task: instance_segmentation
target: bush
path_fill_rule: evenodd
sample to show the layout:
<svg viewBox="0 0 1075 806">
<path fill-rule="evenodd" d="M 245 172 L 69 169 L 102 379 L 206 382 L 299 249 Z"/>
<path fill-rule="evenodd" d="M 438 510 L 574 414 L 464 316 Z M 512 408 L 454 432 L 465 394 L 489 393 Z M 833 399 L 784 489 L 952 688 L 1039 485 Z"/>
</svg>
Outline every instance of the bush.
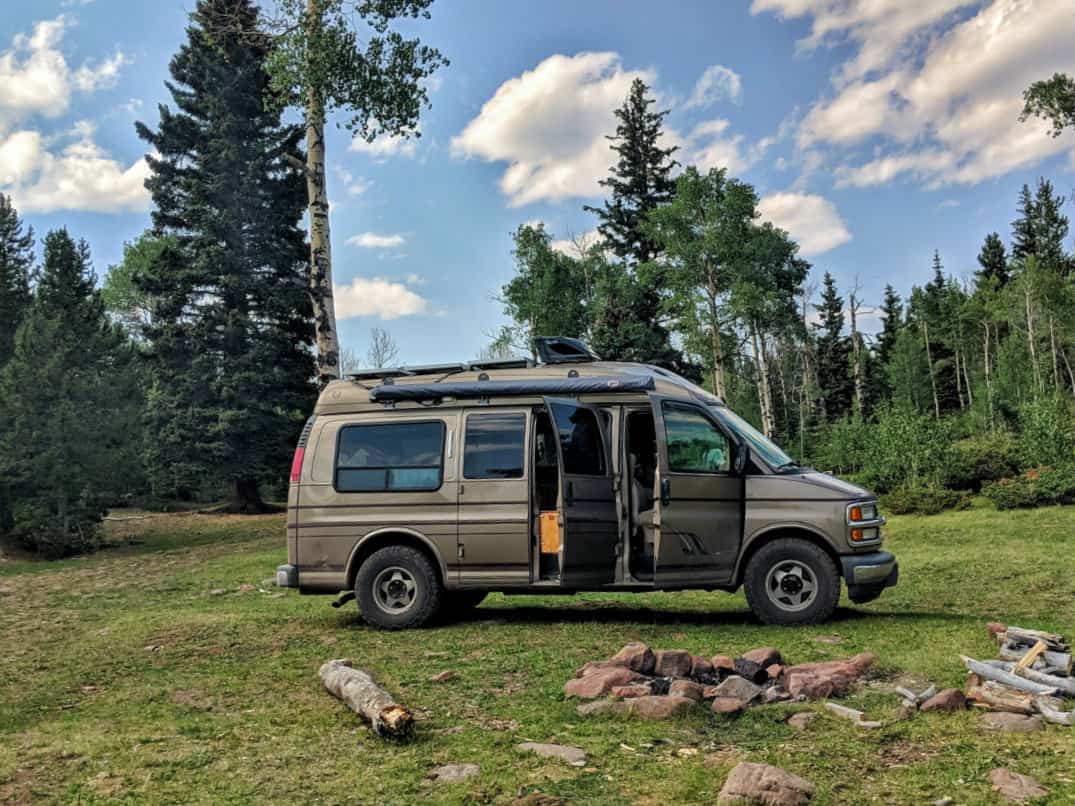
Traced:
<svg viewBox="0 0 1075 806">
<path fill-rule="evenodd" d="M 1052 466 L 1059 467 L 1075 464 L 1075 414 L 1068 400 L 1058 396 L 1040 398 L 1023 404 L 1019 410 L 1019 422 L 1021 430 L 1020 446 L 1024 467 Z"/>
<path fill-rule="evenodd" d="M 980 491 L 985 483 L 992 482 L 1015 475 L 1020 469 L 1020 454 L 1017 441 L 1005 431 L 959 440 L 951 445 L 940 479 L 942 485 L 950 489 Z"/>
<path fill-rule="evenodd" d="M 1044 466 L 1030 469 L 1018 476 L 1004 479 L 984 485 L 982 492 L 998 509 L 1003 510 L 1061 504 L 1070 504 L 1075 502 L 1075 464 L 1057 468 Z"/>
<path fill-rule="evenodd" d="M 948 509 L 966 509 L 971 503 L 970 493 L 950 490 L 935 486 L 919 486 L 917 487 L 902 487 L 892 491 L 882 497 L 882 507 L 892 514 L 916 514 L 933 515 Z"/>
<path fill-rule="evenodd" d="M 903 488 L 914 489 L 936 487 L 947 460 L 951 424 L 947 421 L 938 421 L 931 416 L 899 408 L 890 408 L 880 412 L 871 434 L 871 442 L 863 460 L 862 476 L 873 480 L 869 486 L 883 493 Z"/>
</svg>

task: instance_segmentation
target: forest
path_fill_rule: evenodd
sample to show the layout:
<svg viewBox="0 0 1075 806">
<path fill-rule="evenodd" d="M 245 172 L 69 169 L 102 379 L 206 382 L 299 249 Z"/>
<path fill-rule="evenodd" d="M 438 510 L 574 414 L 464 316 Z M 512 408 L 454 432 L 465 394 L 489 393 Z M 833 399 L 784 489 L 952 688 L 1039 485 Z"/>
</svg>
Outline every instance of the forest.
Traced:
<svg viewBox="0 0 1075 806">
<path fill-rule="evenodd" d="M 132 504 L 159 509 L 216 504 L 233 513 L 263 513 L 285 496 L 289 453 L 322 385 L 358 362 L 338 342 L 331 300 L 331 241 L 325 180 L 325 115 L 337 110 L 357 137 L 414 134 L 427 99 L 424 80 L 448 63 L 436 50 L 395 32 L 393 22 L 428 18 L 429 0 L 363 5 L 370 36 L 357 42 L 352 16 L 338 0 L 324 0 L 314 21 L 298 0 L 286 0 L 272 19 L 249 0 L 200 0 L 172 63 L 158 122 L 136 124 L 148 149 L 151 225 L 101 277 L 96 273 L 87 243 L 63 227 L 38 237 L 9 199 L 0 194 L 0 537 L 48 557 L 90 552 L 101 544 L 101 518 L 112 508 Z M 864 332 L 861 318 L 878 305 L 801 258 L 789 234 L 760 219 L 756 189 L 723 170 L 680 165 L 662 136 L 664 115 L 639 79 L 616 114 L 604 201 L 592 208 L 600 236 L 565 255 L 541 225 L 523 225 L 513 234 L 515 275 L 499 293 L 509 320 L 486 351 L 489 355 L 526 354 L 536 334 L 581 336 L 604 358 L 661 365 L 709 387 L 804 463 L 845 476 L 882 493 L 891 512 L 931 511 L 964 506 L 979 492 L 1001 509 L 1071 501 L 1075 491 L 1075 258 L 1063 193 L 1043 177 L 1014 199 L 1010 231 L 985 233 L 974 277 L 960 278 L 935 254 L 932 280 L 919 288 L 888 288 L 880 305 L 881 332 Z M 1049 119 L 1058 133 L 1072 127 L 1075 81 L 1059 74 L 1027 89 L 1025 115 Z M 389 334 L 377 330 L 370 363 L 391 363 L 398 358 Z"/>
</svg>

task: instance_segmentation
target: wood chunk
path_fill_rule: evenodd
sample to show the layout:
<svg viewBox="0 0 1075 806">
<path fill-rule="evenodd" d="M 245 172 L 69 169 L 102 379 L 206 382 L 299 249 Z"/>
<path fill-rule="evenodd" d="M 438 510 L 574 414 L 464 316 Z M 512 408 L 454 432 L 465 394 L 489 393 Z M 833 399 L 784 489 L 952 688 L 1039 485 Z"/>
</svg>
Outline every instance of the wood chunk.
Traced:
<svg viewBox="0 0 1075 806">
<path fill-rule="evenodd" d="M 978 685 L 968 685 L 965 691 L 967 699 L 974 705 L 994 710 L 1026 715 L 1035 713 L 1033 695 L 1017 691 L 991 681 L 985 681 Z"/>
<path fill-rule="evenodd" d="M 395 702 L 390 694 L 377 685 L 369 673 L 352 667 L 350 659 L 329 660 L 320 667 L 319 675 L 325 688 L 368 722 L 376 735 L 387 738 L 403 739 L 413 735 L 414 718 L 407 708 Z"/>
<path fill-rule="evenodd" d="M 1034 694 L 1056 694 L 1056 688 L 1032 681 L 1018 676 L 1001 668 L 985 664 L 965 656 L 960 657 L 969 670 L 982 678 L 1002 683 L 1007 686 Z"/>
<path fill-rule="evenodd" d="M 1039 641 L 1046 643 L 1048 650 L 1056 652 L 1069 653 L 1071 649 L 1071 645 L 1062 635 L 1014 626 L 1008 626 L 1005 632 L 1006 641 L 1031 647 Z"/>
</svg>

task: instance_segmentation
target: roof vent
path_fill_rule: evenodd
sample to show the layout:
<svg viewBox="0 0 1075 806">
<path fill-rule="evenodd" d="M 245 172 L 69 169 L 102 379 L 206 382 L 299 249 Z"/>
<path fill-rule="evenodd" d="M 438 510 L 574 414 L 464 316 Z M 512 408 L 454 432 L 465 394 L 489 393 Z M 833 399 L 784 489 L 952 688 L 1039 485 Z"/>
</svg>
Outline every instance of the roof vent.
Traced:
<svg viewBox="0 0 1075 806">
<path fill-rule="evenodd" d="M 595 353 L 583 342 L 576 338 L 560 336 L 539 336 L 534 339 L 536 352 L 542 364 L 585 363 L 601 360 L 599 356 Z"/>
</svg>

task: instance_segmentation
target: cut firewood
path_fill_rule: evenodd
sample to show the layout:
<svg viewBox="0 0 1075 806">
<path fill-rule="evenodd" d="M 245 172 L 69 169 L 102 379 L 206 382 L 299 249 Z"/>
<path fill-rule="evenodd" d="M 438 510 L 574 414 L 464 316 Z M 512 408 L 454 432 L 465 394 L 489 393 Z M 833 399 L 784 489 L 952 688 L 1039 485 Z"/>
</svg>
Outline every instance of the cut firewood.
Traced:
<svg viewBox="0 0 1075 806">
<path fill-rule="evenodd" d="M 969 682 L 965 690 L 966 699 L 973 705 L 991 710 L 1003 711 L 1027 715 L 1035 714 L 1035 708 L 1033 695 L 1014 690 L 1003 685 L 990 681 L 985 681 L 975 685 Z"/>
<path fill-rule="evenodd" d="M 1034 645 L 1016 664 L 1012 671 L 1018 675 L 1024 670 L 1029 669 L 1039 656 L 1047 650 L 1047 646 L 1046 642 L 1042 640 L 1038 640 Z"/>
<path fill-rule="evenodd" d="M 371 675 L 364 671 L 352 667 L 352 661 L 345 659 L 327 661 L 319 670 L 319 675 L 326 689 L 356 712 L 369 724 L 376 735 L 386 738 L 405 739 L 413 733 L 414 719 L 409 710 L 396 702 L 390 694 L 376 684 Z"/>
<path fill-rule="evenodd" d="M 1007 686 L 1034 694 L 1056 694 L 1056 687 L 1044 685 L 1018 676 L 1004 669 L 986 664 L 965 656 L 960 656 L 969 671 L 985 679 L 1002 683 Z"/>
<path fill-rule="evenodd" d="M 1065 676 L 1070 676 L 1072 671 L 1072 655 L 1068 652 L 1062 652 L 1047 650 L 1040 654 L 1039 658 L 1048 666 L 1054 667 L 1063 672 Z M 999 649 L 998 656 L 1001 660 L 1019 662 L 1027 653 L 1030 647 L 1007 641 Z"/>
<path fill-rule="evenodd" d="M 1075 697 L 1075 678 L 1063 677 L 1030 668 L 1016 671 L 1017 664 L 1010 662 L 998 660 L 994 661 L 983 661 L 988 665 L 1011 672 L 1034 682 L 1053 687 L 1066 696 Z"/>
<path fill-rule="evenodd" d="M 1072 645 L 1061 635 L 1013 626 L 1008 626 L 1005 633 L 1006 642 L 1031 647 L 1040 641 L 1046 643 L 1046 649 L 1055 652 L 1070 653 Z"/>
<path fill-rule="evenodd" d="M 1035 707 L 1044 720 L 1051 723 L 1068 726 L 1075 726 L 1075 712 L 1064 712 L 1056 708 L 1043 698 L 1038 698 L 1035 702 Z"/>
</svg>

